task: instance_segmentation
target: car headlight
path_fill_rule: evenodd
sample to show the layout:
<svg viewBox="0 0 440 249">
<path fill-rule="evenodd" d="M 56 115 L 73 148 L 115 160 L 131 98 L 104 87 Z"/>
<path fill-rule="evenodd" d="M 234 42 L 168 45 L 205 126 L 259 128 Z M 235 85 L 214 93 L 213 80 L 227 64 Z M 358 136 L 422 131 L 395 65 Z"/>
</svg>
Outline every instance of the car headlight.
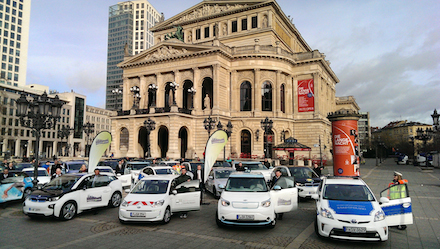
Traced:
<svg viewBox="0 0 440 249">
<path fill-rule="evenodd" d="M 221 199 L 221 202 L 222 206 L 229 206 L 230 204 L 230 202 L 224 199 Z"/>
<path fill-rule="evenodd" d="M 264 201 L 260 204 L 264 207 L 270 207 L 271 203 L 270 199 Z"/>
<path fill-rule="evenodd" d="M 121 205 L 123 207 L 128 207 L 128 205 L 129 205 L 127 201 L 124 200 Z"/>
<path fill-rule="evenodd" d="M 321 208 L 321 213 L 320 211 L 321 216 L 325 217 L 326 218 L 333 219 L 333 217 L 330 211 L 324 208 Z"/>
<path fill-rule="evenodd" d="M 48 198 L 48 200 L 49 202 L 56 201 L 60 199 L 60 196 L 56 196 L 58 197 L 52 197 Z"/>
<path fill-rule="evenodd" d="M 384 220 L 385 219 L 385 215 L 383 211 L 382 210 L 378 210 L 380 211 L 376 212 L 374 219 L 375 222 Z"/>
<path fill-rule="evenodd" d="M 161 200 L 154 202 L 152 206 L 153 207 L 159 207 L 163 205 L 165 201 L 166 200 Z"/>
<path fill-rule="evenodd" d="M 296 186 L 303 186 L 305 184 L 300 183 L 296 183 Z"/>
</svg>

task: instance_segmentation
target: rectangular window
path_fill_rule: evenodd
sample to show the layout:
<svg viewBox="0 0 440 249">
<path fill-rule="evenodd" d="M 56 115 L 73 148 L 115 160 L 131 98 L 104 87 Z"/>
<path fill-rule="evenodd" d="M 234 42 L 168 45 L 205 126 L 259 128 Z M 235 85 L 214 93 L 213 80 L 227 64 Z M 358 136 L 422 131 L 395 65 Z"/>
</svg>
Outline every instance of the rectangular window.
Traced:
<svg viewBox="0 0 440 249">
<path fill-rule="evenodd" d="M 7 80 L 8 78 L 8 80 L 12 80 L 12 73 L 10 72 L 8 72 Z"/>
<path fill-rule="evenodd" d="M 30 135 L 30 130 L 26 130 L 26 137 L 29 137 Z"/>
<path fill-rule="evenodd" d="M 5 27 L 7 30 L 9 27 L 9 23 L 5 22 L 4 28 Z"/>
<path fill-rule="evenodd" d="M 205 33 L 204 34 L 204 38 L 208 38 L 210 36 L 209 31 L 210 30 L 209 27 L 205 27 L 204 31 Z"/>
<path fill-rule="evenodd" d="M 23 12 L 19 11 L 19 15 L 17 16 L 22 17 L 22 13 Z"/>
<path fill-rule="evenodd" d="M 24 130 L 22 128 L 20 131 L 20 136 L 23 137 L 24 137 Z"/>
<path fill-rule="evenodd" d="M 9 15 L 7 14 L 5 14 L 5 20 L 8 21 L 9 21 Z"/>
<path fill-rule="evenodd" d="M 13 125 L 13 119 L 9 119 L 8 125 L 11 126 Z"/>
<path fill-rule="evenodd" d="M 12 71 L 12 64 L 9 64 L 8 66 L 8 70 L 11 71 Z"/>
<path fill-rule="evenodd" d="M 3 35 L 6 37 L 8 37 L 8 31 L 6 30 L 5 29 Z"/>
<path fill-rule="evenodd" d="M 9 50 L 9 54 L 12 55 L 14 54 L 14 49 L 10 48 Z"/>
<path fill-rule="evenodd" d="M 18 19 L 18 24 L 21 25 L 22 24 L 22 20 L 20 19 Z"/>
<path fill-rule="evenodd" d="M 11 31 L 15 31 L 15 25 L 11 25 Z"/>
<path fill-rule="evenodd" d="M 17 35 L 17 40 L 20 41 L 21 39 L 21 35 Z"/>
<path fill-rule="evenodd" d="M 19 75 L 18 74 L 14 74 L 14 81 L 18 81 L 19 79 Z"/>
<path fill-rule="evenodd" d="M 20 56 L 20 51 L 18 50 L 17 49 L 15 55 L 18 56 Z"/>
<path fill-rule="evenodd" d="M 7 61 L 7 56 L 6 55 L 2 55 L 2 61 Z"/>
<path fill-rule="evenodd" d="M 11 31 L 10 37 L 11 39 L 15 39 L 15 33 L 12 33 Z M 19 34 L 17 37 L 20 36 Z"/>
<path fill-rule="evenodd" d="M 247 30 L 247 18 L 241 20 L 242 30 Z"/>
<path fill-rule="evenodd" d="M 17 32 L 20 33 L 21 33 L 21 27 L 17 27 Z"/>
<path fill-rule="evenodd" d="M 13 7 L 17 7 L 17 2 L 15 1 L 13 1 Z"/>
<path fill-rule="evenodd" d="M 200 29 L 196 29 L 196 40 L 202 39 L 201 38 L 201 30 Z"/>
<path fill-rule="evenodd" d="M 13 63 L 13 57 L 11 56 L 10 55 L 8 61 L 11 63 Z"/>
<path fill-rule="evenodd" d="M 11 17 L 11 22 L 14 23 L 16 22 L 16 18 L 15 17 Z"/>
<path fill-rule="evenodd" d="M 232 24 L 232 32 L 237 32 L 237 21 L 233 21 Z"/>
<path fill-rule="evenodd" d="M 16 48 L 20 48 L 20 44 L 21 45 L 18 41 L 16 44 Z M 12 40 L 11 43 L 13 44 Z M 12 46 L 12 45 L 11 44 L 11 46 Z"/>
<path fill-rule="evenodd" d="M 6 63 L 2 63 L 1 69 L 7 70 L 6 69 Z"/>
<path fill-rule="evenodd" d="M 14 9 L 12 9 L 12 15 L 16 15 L 16 10 Z"/>
<path fill-rule="evenodd" d="M 9 13 L 10 11 L 10 7 L 6 6 L 5 11 L 6 9 L 6 13 Z"/>
<path fill-rule="evenodd" d="M 19 58 L 15 58 L 15 64 L 19 64 L 20 62 Z"/>
</svg>

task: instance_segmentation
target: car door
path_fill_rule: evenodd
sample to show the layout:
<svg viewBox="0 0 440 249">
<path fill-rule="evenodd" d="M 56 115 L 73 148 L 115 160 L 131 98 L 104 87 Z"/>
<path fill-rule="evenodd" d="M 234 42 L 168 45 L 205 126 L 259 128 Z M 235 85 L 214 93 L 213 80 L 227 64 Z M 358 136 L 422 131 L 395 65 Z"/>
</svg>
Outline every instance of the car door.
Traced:
<svg viewBox="0 0 440 249">
<path fill-rule="evenodd" d="M 170 193 L 171 205 L 172 212 L 187 211 L 191 211 L 200 210 L 200 196 L 201 194 L 200 189 L 200 185 L 198 180 L 194 180 L 182 183 L 174 188 L 170 188 L 177 191 L 177 194 Z M 175 179 L 172 183 L 174 187 Z"/>
<path fill-rule="evenodd" d="M 111 189 L 109 186 L 109 177 L 102 175 L 98 176 L 95 180 L 93 175 L 86 178 L 80 186 L 81 189 L 80 199 L 81 206 L 78 208 L 84 210 L 104 206 L 108 204 L 111 194 Z"/>
<path fill-rule="evenodd" d="M 381 201 L 380 205 L 385 214 L 385 219 L 388 226 L 393 226 L 413 224 L 413 219 L 411 197 L 410 199 L 407 183 L 403 184 L 398 184 L 392 185 L 385 189 L 380 193 L 381 198 L 383 201 L 382 197 L 386 197 L 390 202 L 385 202 Z"/>
<path fill-rule="evenodd" d="M 270 191 L 271 201 L 274 205 L 275 213 L 283 213 L 292 211 L 297 209 L 298 205 L 298 198 L 297 189 L 294 181 L 294 177 L 290 176 L 282 176 L 276 183 Z M 279 186 L 281 189 L 276 190 Z"/>
<path fill-rule="evenodd" d="M 25 183 L 24 182 L 25 177 L 21 175 L 19 176 L 14 176 L 3 179 L 0 183 L 0 203 L 12 200 L 17 200 L 22 198 Z"/>
</svg>

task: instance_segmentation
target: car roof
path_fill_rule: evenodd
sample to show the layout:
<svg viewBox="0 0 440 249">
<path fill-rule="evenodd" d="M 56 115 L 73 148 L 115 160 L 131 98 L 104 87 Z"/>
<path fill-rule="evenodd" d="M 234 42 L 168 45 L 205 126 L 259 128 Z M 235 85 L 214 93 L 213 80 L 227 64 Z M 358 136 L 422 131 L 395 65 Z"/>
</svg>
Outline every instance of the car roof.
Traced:
<svg viewBox="0 0 440 249">
<path fill-rule="evenodd" d="M 212 170 L 215 171 L 226 170 L 235 171 L 235 169 L 231 167 L 213 167 Z"/>
<path fill-rule="evenodd" d="M 23 168 L 22 171 L 33 171 L 34 170 L 33 166 L 32 168 Z M 38 170 L 42 170 L 47 171 L 46 169 L 42 167 L 38 167 Z"/>
<path fill-rule="evenodd" d="M 243 178 L 241 177 L 250 178 L 260 178 L 258 177 L 264 178 L 263 174 L 260 172 L 251 171 L 249 172 L 232 172 L 229 177 L 238 178 Z"/>
<path fill-rule="evenodd" d="M 126 165 L 127 164 L 151 164 L 151 162 L 149 161 L 127 161 Z"/>
<path fill-rule="evenodd" d="M 262 164 L 262 162 L 258 161 L 234 161 L 234 164 L 237 164 L 241 162 L 243 164 Z"/>
<path fill-rule="evenodd" d="M 180 176 L 176 175 L 166 174 L 168 175 L 153 175 L 141 178 L 140 181 L 145 180 L 174 180 L 172 179 L 176 178 Z"/>
<path fill-rule="evenodd" d="M 325 184 L 339 184 L 356 185 L 366 185 L 366 184 L 361 178 L 353 177 L 328 177 L 326 178 L 325 179 Z"/>
</svg>

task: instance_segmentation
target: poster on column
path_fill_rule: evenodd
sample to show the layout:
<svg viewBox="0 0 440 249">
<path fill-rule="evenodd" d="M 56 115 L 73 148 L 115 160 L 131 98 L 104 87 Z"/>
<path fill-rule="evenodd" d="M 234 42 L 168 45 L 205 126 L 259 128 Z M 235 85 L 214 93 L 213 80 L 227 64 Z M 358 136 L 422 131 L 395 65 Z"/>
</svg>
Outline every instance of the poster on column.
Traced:
<svg viewBox="0 0 440 249">
<path fill-rule="evenodd" d="M 305 80 L 299 80 L 298 83 L 298 112 L 307 112 L 314 111 L 314 80 L 312 79 L 309 79 Z"/>
<path fill-rule="evenodd" d="M 359 176 L 359 156 L 358 137 L 358 133 L 357 120 L 341 120 L 332 122 L 333 146 L 334 174 L 334 175 L 351 176 Z"/>
</svg>

